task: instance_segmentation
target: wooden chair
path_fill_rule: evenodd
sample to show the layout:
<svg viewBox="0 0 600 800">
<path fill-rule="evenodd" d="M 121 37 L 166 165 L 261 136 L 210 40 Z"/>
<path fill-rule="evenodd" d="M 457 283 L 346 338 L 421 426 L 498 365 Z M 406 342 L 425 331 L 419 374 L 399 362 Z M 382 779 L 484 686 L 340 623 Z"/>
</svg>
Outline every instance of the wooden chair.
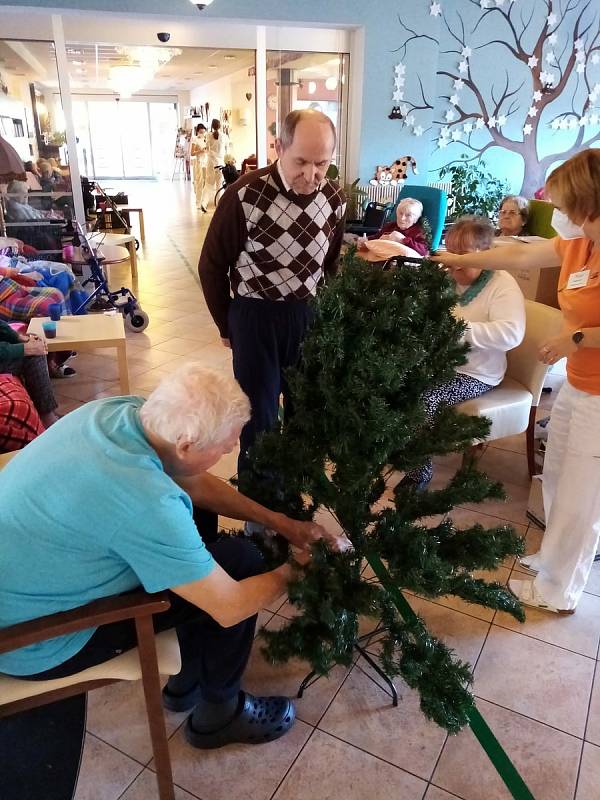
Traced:
<svg viewBox="0 0 600 800">
<path fill-rule="evenodd" d="M 153 615 L 168 610 L 170 603 L 166 594 L 151 595 L 141 592 L 105 598 L 76 609 L 25 622 L 0 630 L 0 654 L 49 639 L 89 628 L 130 619 L 135 621 L 138 647 L 104 663 L 65 678 L 45 681 L 31 681 L 0 675 L 0 718 L 82 693 L 122 680 L 137 680 L 142 678 L 160 800 L 175 800 L 169 750 L 162 705 L 160 674 L 176 674 L 180 669 L 180 657 L 176 634 L 171 630 L 155 636 L 152 621 Z"/>
<path fill-rule="evenodd" d="M 465 414 L 484 416 L 491 420 L 492 426 L 486 442 L 526 432 L 528 469 L 531 477 L 535 474 L 534 437 L 536 413 L 545 379 L 549 368 L 538 360 L 539 347 L 551 336 L 559 334 L 562 324 L 562 316 L 559 310 L 527 299 L 526 304 L 526 330 L 523 342 L 507 354 L 507 370 L 503 382 L 479 397 L 460 404 L 456 408 Z"/>
</svg>

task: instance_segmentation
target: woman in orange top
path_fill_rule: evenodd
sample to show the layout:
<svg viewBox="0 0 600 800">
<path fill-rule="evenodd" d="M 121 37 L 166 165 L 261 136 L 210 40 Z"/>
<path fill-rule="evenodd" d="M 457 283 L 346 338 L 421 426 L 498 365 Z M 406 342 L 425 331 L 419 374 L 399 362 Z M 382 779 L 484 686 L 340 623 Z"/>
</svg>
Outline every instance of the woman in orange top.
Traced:
<svg viewBox="0 0 600 800">
<path fill-rule="evenodd" d="M 540 349 L 540 360 L 550 365 L 567 356 L 567 380 L 560 391 L 552 411 L 544 468 L 543 493 L 547 525 L 540 552 L 522 559 L 522 563 L 537 574 L 534 581 L 510 580 L 509 586 L 524 604 L 559 613 L 573 613 L 587 581 L 595 556 L 600 535 L 600 149 L 590 149 L 580 153 L 556 169 L 547 180 L 545 190 L 555 207 L 552 224 L 559 236 L 539 243 L 518 244 L 467 255 L 441 254 L 433 259 L 450 266 L 475 266 L 500 269 L 509 264 L 514 268 L 561 267 L 558 296 L 564 322 L 562 334 L 548 339 Z"/>
</svg>

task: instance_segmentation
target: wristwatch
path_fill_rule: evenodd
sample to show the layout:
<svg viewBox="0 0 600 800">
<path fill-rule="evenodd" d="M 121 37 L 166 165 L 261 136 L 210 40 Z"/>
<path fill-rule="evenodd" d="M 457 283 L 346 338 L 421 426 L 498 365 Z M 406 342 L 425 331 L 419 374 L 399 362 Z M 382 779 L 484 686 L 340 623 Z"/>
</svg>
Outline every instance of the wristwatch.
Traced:
<svg viewBox="0 0 600 800">
<path fill-rule="evenodd" d="M 584 338 L 584 333 L 580 330 L 576 330 L 572 335 L 572 341 L 576 344 L 578 347 Z"/>
</svg>

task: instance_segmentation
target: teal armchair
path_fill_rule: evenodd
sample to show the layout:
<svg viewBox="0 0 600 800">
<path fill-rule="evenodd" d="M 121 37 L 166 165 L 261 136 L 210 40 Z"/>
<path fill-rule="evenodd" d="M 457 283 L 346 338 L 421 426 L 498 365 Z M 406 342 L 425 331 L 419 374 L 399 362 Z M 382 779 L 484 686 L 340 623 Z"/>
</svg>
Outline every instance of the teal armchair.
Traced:
<svg viewBox="0 0 600 800">
<path fill-rule="evenodd" d="M 423 215 L 428 221 L 431 227 L 432 243 L 432 252 L 438 248 L 441 240 L 447 211 L 448 201 L 448 197 L 445 191 L 432 187 L 412 184 L 404 186 L 398 198 L 398 202 L 407 197 L 413 198 L 420 201 L 423 205 Z"/>
</svg>

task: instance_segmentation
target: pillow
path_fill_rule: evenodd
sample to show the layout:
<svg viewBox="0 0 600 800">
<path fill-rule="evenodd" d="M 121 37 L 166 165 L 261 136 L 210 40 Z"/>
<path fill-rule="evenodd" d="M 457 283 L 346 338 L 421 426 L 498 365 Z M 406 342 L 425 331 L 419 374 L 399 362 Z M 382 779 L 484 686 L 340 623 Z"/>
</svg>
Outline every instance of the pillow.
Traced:
<svg viewBox="0 0 600 800">
<path fill-rule="evenodd" d="M 45 430 L 31 399 L 24 386 L 16 376 L 9 374 L 0 374 L 0 454 L 21 449 Z"/>
</svg>

